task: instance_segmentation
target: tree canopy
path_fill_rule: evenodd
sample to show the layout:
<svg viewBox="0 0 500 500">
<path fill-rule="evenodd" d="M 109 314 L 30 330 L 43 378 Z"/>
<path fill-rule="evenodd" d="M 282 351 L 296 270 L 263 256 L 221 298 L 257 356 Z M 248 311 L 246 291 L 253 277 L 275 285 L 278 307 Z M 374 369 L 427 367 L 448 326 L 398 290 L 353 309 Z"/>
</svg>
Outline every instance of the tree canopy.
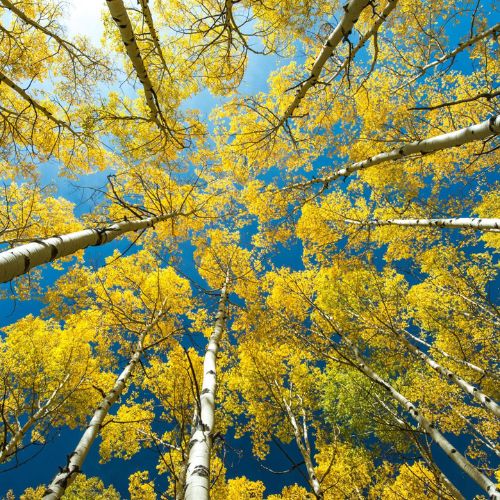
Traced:
<svg viewBox="0 0 500 500">
<path fill-rule="evenodd" d="M 68 25 L 72 4 L 59 0 L 0 0 L 0 301 L 0 495 L 8 499 L 235 499 L 500 499 L 500 390 L 497 256 L 500 245 L 499 149 L 499 6 L 492 0 L 350 0 L 346 2 L 238 0 L 107 0 L 99 7 L 101 38 L 83 35 L 83 19 Z"/>
</svg>

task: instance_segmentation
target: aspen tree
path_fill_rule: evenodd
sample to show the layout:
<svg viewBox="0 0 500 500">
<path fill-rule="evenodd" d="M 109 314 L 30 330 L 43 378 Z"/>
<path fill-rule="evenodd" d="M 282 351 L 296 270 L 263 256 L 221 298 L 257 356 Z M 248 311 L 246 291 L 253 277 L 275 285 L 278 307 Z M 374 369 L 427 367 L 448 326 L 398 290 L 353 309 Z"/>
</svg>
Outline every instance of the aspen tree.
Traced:
<svg viewBox="0 0 500 500">
<path fill-rule="evenodd" d="M 68 462 L 63 470 L 57 474 L 45 491 L 44 498 L 49 499 L 57 499 L 62 497 L 67 489 L 71 484 L 82 469 L 83 464 L 93 443 L 97 437 L 110 408 L 121 396 L 144 350 L 144 344 L 147 334 L 153 329 L 162 318 L 164 312 L 161 308 L 150 324 L 145 326 L 137 341 L 137 346 L 129 362 L 117 378 L 113 387 L 105 397 L 99 404 L 84 433 L 75 449 L 70 455 Z M 161 307 L 165 307 L 164 303 Z"/>
<path fill-rule="evenodd" d="M 295 96 L 293 100 L 288 106 L 284 114 L 279 121 L 275 128 L 280 128 L 288 119 L 293 117 L 295 111 L 298 107 L 310 88 L 317 84 L 323 67 L 332 54 L 339 43 L 348 36 L 363 10 L 367 7 L 369 1 L 363 0 L 352 0 L 343 7 L 345 12 L 341 20 L 334 30 L 328 37 L 321 51 L 314 62 L 309 77 L 299 85 Z"/>
<path fill-rule="evenodd" d="M 221 290 L 219 304 L 215 318 L 214 329 L 208 343 L 204 359 L 203 374 L 203 381 L 199 398 L 199 410 L 197 410 L 193 419 L 193 431 L 190 443 L 190 448 L 186 474 L 185 492 L 184 497 L 189 500 L 209 498 L 210 492 L 210 457 L 212 446 L 215 417 L 215 402 L 217 387 L 216 360 L 221 338 L 225 328 L 230 279 L 230 273 L 229 268 L 226 272 L 224 284 Z"/>
<path fill-rule="evenodd" d="M 0 460 L 3 470 L 29 457 L 29 449 L 64 427 L 82 427 L 81 441 L 47 491 L 47 497 L 118 498 L 115 490 L 80 474 L 91 445 L 100 436 L 100 462 L 120 459 L 140 461 L 128 480 L 130 498 L 149 500 L 161 496 L 225 499 L 370 498 L 464 498 L 474 486 L 461 480 L 464 471 L 492 498 L 500 498 L 492 475 L 498 452 L 498 311 L 493 303 L 494 251 L 499 245 L 498 197 L 492 180 L 498 157 L 498 31 L 491 0 L 451 3 L 444 0 L 348 0 L 345 6 L 326 0 L 264 2 L 221 0 L 107 0 L 102 50 L 83 37 L 66 34 L 77 28 L 57 0 L 0 0 L 0 243 L 0 283 L 25 276 L 4 288 L 3 297 L 40 298 L 47 304 L 37 319 L 29 316 L 3 328 L 0 337 Z M 41 185 L 56 167 L 80 186 L 88 181 L 78 175 L 102 170 L 92 183 L 109 173 L 106 187 L 92 190 L 93 209 L 77 217 L 89 205 L 85 190 L 79 208 Z M 260 465 L 284 479 L 269 496 L 262 482 L 251 480 L 250 455 L 236 461 L 235 438 L 250 439 Z M 83 249 L 114 241 L 120 236 L 129 236 L 130 246 L 112 254 L 98 270 L 83 264 Z M 275 468 L 273 444 L 291 446 L 299 461 Z M 201 293 L 192 300 L 188 282 L 163 263 L 168 261 L 186 273 Z M 63 273 L 47 290 L 43 263 Z M 154 464 L 135 456 L 146 447 L 158 454 Z M 439 448 L 457 465 L 447 478 L 443 471 L 446 461 Z M 101 261 L 110 245 L 84 255 Z M 43 488 L 25 490 L 25 498 L 42 498 Z M 285 476 L 288 472 L 302 474 L 304 488 Z M 57 181 L 56 188 L 67 194 L 68 183 Z M 206 297 L 219 295 L 217 307 Z M 74 255 L 80 262 L 63 266 Z"/>
<path fill-rule="evenodd" d="M 106 378 L 106 364 L 97 358 L 89 346 L 90 330 L 89 321 L 98 319 L 96 312 L 88 310 L 86 316 L 68 317 L 63 328 L 53 320 L 45 321 L 30 315 L 4 329 L 4 338 L 0 343 L 0 353 L 1 363 L 0 376 L 2 383 L 1 427 L 0 463 L 12 460 L 18 452 L 33 443 L 43 443 L 52 428 L 57 428 L 66 425 L 73 427 L 78 425 L 95 403 L 97 392 L 92 388 Z M 87 332 L 80 331 L 87 328 Z"/>
<path fill-rule="evenodd" d="M 370 220 L 363 222 L 350 219 L 344 219 L 344 222 L 363 226 L 401 226 L 449 228 L 458 228 L 473 229 L 483 231 L 497 231 L 500 227 L 500 219 L 496 218 L 464 218 L 422 219 L 402 219 Z"/>
<path fill-rule="evenodd" d="M 401 146 L 390 151 L 377 154 L 365 160 L 353 163 L 345 167 L 336 169 L 330 174 L 304 182 L 287 185 L 286 189 L 303 189 L 317 184 L 327 187 L 330 182 L 340 178 L 345 178 L 357 171 L 364 170 L 377 165 L 415 155 L 423 155 L 450 148 L 457 147 L 470 142 L 484 140 L 497 135 L 500 133 L 500 116 L 495 116 L 484 122 L 451 132 Z"/>
<path fill-rule="evenodd" d="M 72 233 L 64 234 L 22 245 L 0 253 L 0 282 L 5 282 L 26 273 L 32 268 L 52 261 L 57 258 L 70 255 L 89 246 L 98 246 L 111 241 L 123 234 L 148 228 L 159 222 L 171 219 L 179 214 L 173 213 L 136 220 L 127 220 L 96 229 L 88 229 Z"/>
</svg>

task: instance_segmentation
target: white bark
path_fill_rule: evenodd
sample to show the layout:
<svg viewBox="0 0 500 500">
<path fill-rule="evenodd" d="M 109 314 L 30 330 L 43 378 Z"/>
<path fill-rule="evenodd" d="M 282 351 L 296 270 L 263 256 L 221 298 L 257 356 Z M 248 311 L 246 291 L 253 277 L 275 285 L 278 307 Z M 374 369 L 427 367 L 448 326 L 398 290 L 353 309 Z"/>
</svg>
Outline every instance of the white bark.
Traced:
<svg viewBox="0 0 500 500">
<path fill-rule="evenodd" d="M 18 448 L 27 432 L 40 420 L 46 417 L 48 414 L 57 409 L 57 405 L 54 406 L 53 403 L 60 390 L 65 384 L 69 378 L 69 373 L 53 392 L 43 405 L 42 404 L 35 413 L 29 417 L 25 424 L 19 427 L 17 431 L 6 445 L 4 449 L 0 451 L 0 463 L 4 462 L 17 452 Z"/>
<path fill-rule="evenodd" d="M 491 451 L 497 455 L 500 459 L 500 443 L 498 444 L 495 443 L 488 438 L 476 428 L 476 426 L 466 417 L 458 411 L 453 408 L 454 413 L 458 415 L 465 423 L 469 427 L 471 431 L 479 441 Z"/>
<path fill-rule="evenodd" d="M 354 354 L 356 361 L 355 366 L 369 378 L 386 389 L 411 416 L 415 419 L 422 428 L 446 454 L 461 469 L 482 488 L 487 492 L 490 499 L 495 500 L 500 500 L 500 494 L 496 485 L 461 454 L 457 450 L 433 424 L 416 409 L 414 405 L 391 385 L 383 379 L 364 362 L 357 349 L 344 336 L 343 339 L 351 348 Z"/>
<path fill-rule="evenodd" d="M 305 412 L 302 408 L 302 428 L 298 423 L 294 413 L 293 412 L 290 404 L 289 404 L 284 397 L 282 400 L 287 412 L 289 420 L 294 430 L 294 434 L 296 442 L 305 464 L 309 479 L 309 483 L 317 499 L 323 499 L 323 492 L 319 481 L 315 472 L 311 457 L 311 450 L 308 435 Z"/>
<path fill-rule="evenodd" d="M 363 222 L 350 219 L 344 219 L 344 222 L 357 225 L 376 226 L 387 226 L 391 225 L 404 226 L 419 226 L 428 227 L 451 228 L 462 228 L 496 232 L 500 230 L 500 218 L 469 218 L 464 217 L 460 218 L 436 218 L 428 219 L 424 218 L 414 219 L 388 219 L 384 220 L 376 219 L 370 220 Z"/>
<path fill-rule="evenodd" d="M 497 23 L 492 27 L 472 37 L 468 40 L 458 45 L 454 50 L 447 53 L 438 58 L 419 69 L 419 71 L 412 77 L 396 88 L 396 91 L 412 83 L 425 74 L 428 70 L 456 57 L 458 54 L 479 41 L 491 35 L 496 35 L 500 30 L 500 23 Z"/>
<path fill-rule="evenodd" d="M 153 20 L 151 11 L 149 7 L 149 0 L 138 0 L 141 7 L 142 12 L 147 25 L 157 53 L 161 60 L 163 66 L 167 73 L 171 76 L 167 63 L 164 57 L 163 52 L 160 45 L 160 41 L 155 28 Z"/>
<path fill-rule="evenodd" d="M 381 14 L 377 14 L 378 18 L 372 26 L 360 39 L 355 47 L 349 52 L 349 56 L 341 65 L 336 71 L 334 75 L 329 78 L 326 83 L 329 84 L 344 70 L 348 67 L 350 63 L 354 58 L 358 51 L 362 49 L 367 41 L 374 36 L 377 35 L 379 29 L 383 22 L 387 19 L 391 12 L 395 9 L 398 0 L 388 0 L 388 3 L 384 9 Z"/>
<path fill-rule="evenodd" d="M 500 418 L 500 406 L 476 387 L 457 375 L 452 371 L 444 367 L 435 361 L 423 351 L 413 345 L 403 337 L 399 337 L 403 340 L 408 349 L 425 362 L 429 366 L 438 373 L 455 384 L 481 404 L 486 409 L 493 413 L 496 416 Z"/>
<path fill-rule="evenodd" d="M 225 319 L 228 296 L 229 270 L 224 285 L 222 289 L 213 332 L 209 340 L 204 360 L 202 389 L 199 402 L 200 412 L 195 417 L 195 422 L 192 436 L 190 442 L 190 449 L 186 477 L 186 489 L 184 497 L 187 500 L 208 500 L 210 496 L 210 459 L 215 421 L 215 401 L 217 386 L 216 361 L 220 340 L 225 328 Z"/>
<path fill-rule="evenodd" d="M 309 76 L 298 88 L 294 99 L 285 112 L 278 125 L 279 128 L 291 117 L 310 88 L 317 84 L 319 77 L 324 66 L 333 53 L 335 49 L 341 41 L 347 38 L 364 8 L 369 4 L 369 0 L 351 0 L 343 7 L 345 12 L 343 17 L 337 26 L 327 39 L 320 53 L 317 57 L 314 63 Z"/>
<path fill-rule="evenodd" d="M 106 4 L 115 23 L 119 29 L 121 38 L 124 44 L 126 52 L 143 87 L 147 104 L 150 110 L 153 121 L 161 128 L 166 127 L 161 112 L 153 85 L 149 77 L 136 41 L 131 22 L 122 0 L 106 0 Z"/>
<path fill-rule="evenodd" d="M 500 134 L 500 114 L 481 123 L 451 132 L 420 141 L 413 142 L 394 149 L 388 152 L 380 153 L 369 158 L 335 170 L 330 174 L 320 178 L 316 178 L 305 182 L 292 184 L 283 189 L 303 189 L 316 184 L 322 184 L 328 188 L 328 183 L 341 177 L 345 178 L 354 172 L 392 161 L 402 159 L 414 155 L 422 155 L 455 147 L 468 143 L 487 139 Z"/>
<path fill-rule="evenodd" d="M 103 228 L 95 229 L 89 229 L 39 240 L 7 250 L 0 253 L 0 283 L 6 282 L 16 277 L 26 273 L 32 268 L 72 254 L 89 246 L 98 246 L 111 241 L 123 234 L 151 227 L 158 222 L 170 219 L 179 214 L 174 211 L 173 213 L 159 216 L 155 216 L 143 219 L 122 221 Z"/>
<path fill-rule="evenodd" d="M 421 338 L 416 336 L 405 330 L 405 334 L 417 342 L 429 348 L 433 348 L 437 352 L 445 358 L 468 368 L 482 375 L 483 376 L 487 375 L 491 375 L 492 377 L 497 378 L 495 374 L 469 362 L 456 357 L 449 354 L 445 351 L 437 347 L 430 344 Z"/>
<path fill-rule="evenodd" d="M 53 500 L 61 498 L 67 489 L 81 471 L 82 466 L 92 445 L 99 433 L 104 420 L 113 404 L 117 401 L 123 392 L 127 382 L 130 378 L 144 350 L 144 340 L 147 335 L 158 323 L 163 315 L 163 311 L 159 311 L 155 319 L 143 330 L 138 339 L 136 348 L 128 364 L 120 374 L 117 379 L 113 387 L 99 405 L 75 449 L 69 457 L 66 467 L 56 475 L 44 494 L 44 500 Z"/>
</svg>

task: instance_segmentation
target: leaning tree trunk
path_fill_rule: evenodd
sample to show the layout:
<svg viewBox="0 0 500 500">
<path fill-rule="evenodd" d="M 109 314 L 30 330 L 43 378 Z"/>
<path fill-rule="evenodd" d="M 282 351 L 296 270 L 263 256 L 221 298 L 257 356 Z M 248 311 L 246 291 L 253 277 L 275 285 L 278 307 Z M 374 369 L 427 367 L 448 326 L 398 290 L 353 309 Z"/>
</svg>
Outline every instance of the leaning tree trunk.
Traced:
<svg viewBox="0 0 500 500">
<path fill-rule="evenodd" d="M 343 219 L 345 223 L 366 226 L 389 226 L 393 225 L 398 226 L 415 226 L 428 227 L 451 228 L 462 228 L 486 231 L 500 231 L 500 218 L 438 218 L 428 219 L 424 218 L 412 219 L 374 219 L 366 221 L 358 221 L 350 219 Z"/>
<path fill-rule="evenodd" d="M 497 135 L 500 133 L 500 115 L 496 115 L 481 123 L 427 139 L 406 144 L 387 152 L 377 154 L 367 159 L 360 161 L 339 169 L 334 170 L 331 174 L 300 183 L 295 183 L 284 187 L 283 190 L 296 189 L 304 189 L 317 184 L 322 184 L 326 190 L 328 187 L 329 183 L 341 177 L 345 178 L 354 172 L 392 161 L 402 159 L 414 155 L 423 155 L 434 152 L 460 146 L 467 143 L 484 140 Z"/>
<path fill-rule="evenodd" d="M 7 461 L 10 457 L 16 453 L 26 433 L 39 421 L 46 417 L 50 413 L 57 410 L 58 404 L 53 404 L 60 390 L 65 384 L 69 378 L 69 373 L 52 393 L 42 406 L 31 416 L 28 419 L 25 424 L 18 428 L 17 432 L 15 432 L 10 440 L 0 452 L 0 463 Z"/>
<path fill-rule="evenodd" d="M 185 500 L 208 500 L 210 496 L 210 459 L 215 421 L 215 401 L 217 385 L 216 366 L 216 360 L 221 337 L 224 331 L 228 297 L 229 273 L 228 269 L 225 282 L 222 288 L 213 332 L 208 343 L 204 360 L 202 392 L 199 396 L 199 412 L 195 415 L 192 436 L 190 442 L 190 449 L 186 475 Z"/>
<path fill-rule="evenodd" d="M 111 241 L 123 234 L 151 227 L 157 223 L 175 217 L 179 213 L 174 213 L 135 220 L 126 220 L 103 228 L 89 229 L 38 240 L 8 250 L 0 253 L 0 283 L 7 282 L 16 277 L 26 273 L 33 268 L 42 264 L 48 263 L 56 259 L 70 255 L 89 246 L 98 246 Z"/>
<path fill-rule="evenodd" d="M 98 406 L 91 420 L 74 451 L 68 457 L 67 465 L 56 475 L 51 483 L 46 490 L 43 497 L 46 500 L 53 500 L 61 498 L 67 489 L 81 471 L 82 466 L 92 445 L 99 433 L 104 420 L 113 404 L 117 401 L 123 392 L 127 382 L 130 378 L 144 350 L 144 341 L 149 332 L 156 326 L 161 319 L 164 313 L 159 311 L 156 318 L 147 326 L 139 336 L 135 350 L 128 364 L 120 374 L 117 379 L 113 387 L 104 398 Z"/>
<path fill-rule="evenodd" d="M 438 363 L 423 351 L 417 347 L 413 345 L 402 335 L 399 336 L 409 350 L 426 363 L 431 368 L 442 376 L 455 384 L 468 394 L 478 401 L 483 407 L 493 413 L 496 417 L 500 417 L 500 408 L 498 404 L 476 387 L 459 376 L 452 371 L 444 367 Z"/>
<path fill-rule="evenodd" d="M 378 395 L 374 394 L 377 401 L 386 411 L 403 430 L 409 430 L 408 434 L 419 450 L 423 459 L 432 470 L 437 480 L 437 477 L 444 484 L 448 490 L 447 495 L 459 500 L 466 500 L 454 485 L 441 470 L 437 464 L 434 461 L 432 457 L 428 455 L 428 451 L 423 447 L 419 440 L 419 436 L 415 432 L 414 426 L 409 423 L 398 416 L 395 410 L 392 410 Z M 443 492 L 438 491 L 438 495 Z"/>
<path fill-rule="evenodd" d="M 152 119 L 161 127 L 164 125 L 161 120 L 161 113 L 153 85 L 149 77 L 135 37 L 130 19 L 122 0 L 107 0 L 106 3 L 113 20 L 119 29 L 121 38 L 125 47 L 126 52 L 143 87 L 147 104 L 150 110 Z"/>
<path fill-rule="evenodd" d="M 494 373 L 489 370 L 486 370 L 474 364 L 451 355 L 445 351 L 429 343 L 417 336 L 412 334 L 408 331 L 404 329 L 404 334 L 414 340 L 414 341 L 423 345 L 429 349 L 433 349 L 446 359 L 448 359 L 456 363 L 466 367 L 471 370 L 481 375 L 481 378 L 488 375 L 494 378 L 499 379 L 498 375 Z"/>
<path fill-rule="evenodd" d="M 354 48 L 350 49 L 349 55 L 335 72 L 335 74 L 328 79 L 326 83 L 329 84 L 344 70 L 349 67 L 350 63 L 356 55 L 364 46 L 367 41 L 372 37 L 376 37 L 381 26 L 395 8 L 398 0 L 388 0 L 388 2 L 381 14 L 376 14 L 377 19 L 372 26 L 360 39 Z"/>
<path fill-rule="evenodd" d="M 342 336 L 343 340 L 351 349 L 355 358 L 353 365 L 366 376 L 381 386 L 393 396 L 398 402 L 418 423 L 424 430 L 445 453 L 462 470 L 482 488 L 487 492 L 490 499 L 495 500 L 500 500 L 500 493 L 494 483 L 462 455 L 456 449 L 434 425 L 405 397 L 400 393 L 390 384 L 383 379 L 365 363 L 358 350 L 346 337 Z"/>
<path fill-rule="evenodd" d="M 295 440 L 304 461 L 308 475 L 310 485 L 317 499 L 323 499 L 324 495 L 319 481 L 315 471 L 311 456 L 311 451 L 307 428 L 305 413 L 304 409 L 302 409 L 302 429 L 300 426 L 293 412 L 290 404 L 289 404 L 284 397 L 282 400 L 288 415 L 288 417 L 294 431 Z"/>
<path fill-rule="evenodd" d="M 293 113 L 298 107 L 310 88 L 317 84 L 322 70 L 325 64 L 331 56 L 333 52 L 340 42 L 348 37 L 364 8 L 370 3 L 369 0 L 352 0 L 343 7 L 345 12 L 343 17 L 337 26 L 327 39 L 320 53 L 317 57 L 314 63 L 309 76 L 298 88 L 294 99 L 285 112 L 278 124 L 277 128 L 281 127 L 289 118 L 293 117 Z"/>
<path fill-rule="evenodd" d="M 455 58 L 459 53 L 463 52 L 466 48 L 491 35 L 496 36 L 500 29 L 500 23 L 497 23 L 492 27 L 476 35 L 461 43 L 453 50 L 445 54 L 424 66 L 412 77 L 396 88 L 396 91 L 412 83 L 425 74 L 428 70 L 441 64 L 448 60 Z"/>
</svg>

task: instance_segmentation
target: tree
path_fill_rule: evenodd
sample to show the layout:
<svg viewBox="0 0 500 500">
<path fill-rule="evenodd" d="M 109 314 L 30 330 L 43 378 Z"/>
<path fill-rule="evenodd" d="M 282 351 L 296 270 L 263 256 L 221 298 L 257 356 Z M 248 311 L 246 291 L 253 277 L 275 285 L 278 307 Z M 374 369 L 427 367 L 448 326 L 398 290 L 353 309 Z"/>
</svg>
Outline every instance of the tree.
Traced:
<svg viewBox="0 0 500 500">
<path fill-rule="evenodd" d="M 499 387 L 495 255 L 500 241 L 496 165 L 499 157 L 498 24 L 493 21 L 496 6 L 489 0 L 452 3 L 441 0 L 349 0 L 346 5 L 324 1 L 108 0 L 102 10 L 102 41 L 74 35 L 62 0 L 0 0 L 0 292 L 9 312 L 0 325 L 0 474 L 23 476 L 48 441 L 60 454 L 59 465 L 46 460 L 46 486 L 26 483 L 21 498 L 210 498 L 456 498 L 498 498 Z M 134 472 L 111 486 L 106 479 L 84 477 L 97 440 L 100 462 L 130 461 Z M 77 437 L 63 452 L 55 437 L 69 426 Z M 9 499 L 22 491 L 0 490 Z"/>
</svg>

